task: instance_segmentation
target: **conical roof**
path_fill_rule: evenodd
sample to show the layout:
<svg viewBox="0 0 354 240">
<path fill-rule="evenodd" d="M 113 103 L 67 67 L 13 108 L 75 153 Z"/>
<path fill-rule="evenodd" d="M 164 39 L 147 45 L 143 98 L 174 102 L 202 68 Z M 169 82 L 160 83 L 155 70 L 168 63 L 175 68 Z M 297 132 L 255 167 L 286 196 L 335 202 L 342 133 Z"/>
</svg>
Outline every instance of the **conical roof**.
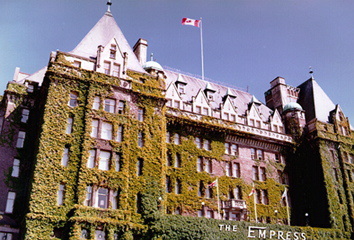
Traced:
<svg viewBox="0 0 354 240">
<path fill-rule="evenodd" d="M 121 30 L 110 12 L 106 12 L 103 16 L 89 32 L 81 41 L 70 53 L 80 56 L 88 58 L 96 58 L 98 46 L 102 45 L 105 47 L 113 38 L 117 46 L 117 53 L 122 55 L 125 51 L 128 55 L 128 61 L 127 65 L 129 69 L 141 72 L 145 72 L 127 41 Z"/>
<path fill-rule="evenodd" d="M 335 110 L 335 105 L 325 92 L 313 78 L 311 78 L 297 87 L 300 88 L 300 92 L 299 96 L 298 103 L 302 106 L 306 113 L 306 120 L 307 122 L 315 118 L 321 121 L 326 122 L 328 121 L 329 114 L 334 108 Z"/>
</svg>

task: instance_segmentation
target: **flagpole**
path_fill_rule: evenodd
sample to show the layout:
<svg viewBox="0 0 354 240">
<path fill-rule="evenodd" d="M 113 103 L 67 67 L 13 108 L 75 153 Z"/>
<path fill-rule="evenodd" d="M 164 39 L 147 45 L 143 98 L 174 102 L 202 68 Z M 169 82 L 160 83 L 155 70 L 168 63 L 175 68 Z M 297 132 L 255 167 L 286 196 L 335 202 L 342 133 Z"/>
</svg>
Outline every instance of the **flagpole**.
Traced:
<svg viewBox="0 0 354 240">
<path fill-rule="evenodd" d="M 203 25 L 202 18 L 200 18 L 200 32 L 201 48 L 201 58 L 202 74 L 202 80 L 204 80 L 204 55 L 203 50 L 204 52 L 203 47 L 203 38 L 202 27 Z"/>
<path fill-rule="evenodd" d="M 289 207 L 288 198 L 288 194 L 285 195 L 286 205 L 287 214 L 288 222 L 289 227 L 290 225 L 290 216 Z M 287 191 L 287 189 L 284 190 Z"/>
<path fill-rule="evenodd" d="M 257 207 L 256 204 L 257 206 L 256 201 L 256 193 L 255 195 L 256 191 L 254 186 L 254 182 L 253 184 L 253 188 L 255 191 L 253 195 L 254 197 L 254 204 L 255 218 L 256 224 L 258 221 L 257 211 Z"/>
<path fill-rule="evenodd" d="M 218 178 L 216 179 L 217 183 L 216 186 L 217 184 L 217 196 L 218 206 L 218 210 L 219 218 L 221 218 L 220 211 L 220 200 L 219 189 L 219 185 Z"/>
</svg>

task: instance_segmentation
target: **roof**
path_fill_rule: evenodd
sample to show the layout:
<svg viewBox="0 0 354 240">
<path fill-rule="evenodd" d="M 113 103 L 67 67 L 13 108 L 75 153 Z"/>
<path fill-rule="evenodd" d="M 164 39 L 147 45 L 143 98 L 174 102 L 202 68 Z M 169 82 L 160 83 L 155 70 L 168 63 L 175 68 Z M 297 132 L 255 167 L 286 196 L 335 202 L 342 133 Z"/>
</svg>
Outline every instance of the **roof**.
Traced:
<svg viewBox="0 0 354 240">
<path fill-rule="evenodd" d="M 249 110 L 249 105 L 254 99 L 252 94 L 236 89 L 228 88 L 228 87 L 217 84 L 186 75 L 182 74 L 169 70 L 165 68 L 166 80 L 166 86 L 168 86 L 176 81 L 179 77 L 180 74 L 183 78 L 187 84 L 185 90 L 185 94 L 182 94 L 181 97 L 184 102 L 191 102 L 195 96 L 197 96 L 198 92 L 205 89 L 207 85 L 211 88 L 215 90 L 215 92 L 213 95 L 213 101 L 210 102 L 211 107 L 215 109 L 220 109 L 220 104 L 223 103 L 226 95 L 230 95 L 231 92 L 236 98 L 230 98 L 237 110 L 238 115 L 245 115 L 247 110 Z M 263 121 L 268 121 L 270 116 L 273 111 L 265 105 L 263 103 L 259 102 L 260 105 L 257 106 L 260 113 Z"/>
<path fill-rule="evenodd" d="M 155 61 L 150 61 L 146 62 L 143 66 L 143 67 L 145 70 L 152 69 L 159 71 L 163 71 L 163 69 L 161 65 Z"/>
<path fill-rule="evenodd" d="M 110 12 L 106 12 L 103 16 L 89 32 L 74 49 L 70 53 L 83 57 L 90 58 L 96 58 L 97 54 L 97 50 L 99 45 L 105 46 L 114 38 L 116 42 L 119 51 L 122 55 L 125 51 L 128 55 L 128 63 L 127 65 L 129 69 L 140 72 L 145 72 L 133 51 L 113 17 Z"/>
<path fill-rule="evenodd" d="M 319 121 L 328 122 L 329 120 L 329 114 L 334 108 L 335 110 L 335 105 L 325 92 L 313 78 L 311 78 L 297 87 L 300 88 L 300 92 L 299 96 L 298 103 L 302 106 L 306 113 L 306 121 L 308 122 L 316 117 Z"/>
<path fill-rule="evenodd" d="M 287 104 L 286 104 L 283 109 L 283 112 L 293 110 L 300 110 L 302 111 L 303 109 L 300 104 L 299 104 L 295 102 L 291 102 Z"/>
</svg>

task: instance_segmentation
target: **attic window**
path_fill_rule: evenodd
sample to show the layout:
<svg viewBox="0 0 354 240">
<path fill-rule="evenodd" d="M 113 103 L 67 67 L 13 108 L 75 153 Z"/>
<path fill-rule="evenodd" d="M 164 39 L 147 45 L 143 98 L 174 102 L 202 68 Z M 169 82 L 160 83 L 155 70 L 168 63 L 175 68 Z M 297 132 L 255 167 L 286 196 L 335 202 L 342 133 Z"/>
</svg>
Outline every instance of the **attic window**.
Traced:
<svg viewBox="0 0 354 240">
<path fill-rule="evenodd" d="M 76 59 L 73 63 L 73 66 L 79 68 L 81 67 L 81 62 L 80 61 L 76 61 Z"/>
<path fill-rule="evenodd" d="M 185 86 L 182 84 L 178 84 L 178 90 L 180 94 L 184 94 L 185 92 Z"/>
<path fill-rule="evenodd" d="M 110 50 L 110 58 L 112 59 L 116 59 L 116 45 L 112 44 Z"/>
</svg>

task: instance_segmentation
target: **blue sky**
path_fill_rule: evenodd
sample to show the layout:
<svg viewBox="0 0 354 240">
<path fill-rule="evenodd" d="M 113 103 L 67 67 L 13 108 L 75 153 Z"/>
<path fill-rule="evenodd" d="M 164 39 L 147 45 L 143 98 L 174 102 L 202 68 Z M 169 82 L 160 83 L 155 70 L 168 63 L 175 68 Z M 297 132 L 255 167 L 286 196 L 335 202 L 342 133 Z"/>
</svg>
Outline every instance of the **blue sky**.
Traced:
<svg viewBox="0 0 354 240">
<path fill-rule="evenodd" d="M 181 26 L 180 21 L 184 17 L 197 19 L 203 17 L 205 76 L 225 85 L 246 89 L 264 103 L 264 93 L 269 87 L 269 82 L 278 76 L 284 77 L 289 85 L 297 86 L 309 78 L 309 66 L 312 66 L 316 80 L 334 102 L 340 104 L 345 114 L 354 122 L 353 99 L 350 97 L 354 88 L 354 1 L 297 0 L 145 0 L 113 0 L 112 13 L 132 47 L 139 38 L 147 39 L 149 43 L 148 54 L 153 52 L 156 60 L 163 66 L 167 66 L 194 74 L 201 74 L 199 29 L 191 26 Z M 33 73 L 48 63 L 50 52 L 58 49 L 62 51 L 71 51 L 100 18 L 107 9 L 105 0 L 68 0 L 52 1 L 38 0 L 24 1 L 0 0 L 0 93 L 4 90 L 8 81 L 12 80 L 15 67 L 20 67 L 22 72 Z"/>
</svg>

